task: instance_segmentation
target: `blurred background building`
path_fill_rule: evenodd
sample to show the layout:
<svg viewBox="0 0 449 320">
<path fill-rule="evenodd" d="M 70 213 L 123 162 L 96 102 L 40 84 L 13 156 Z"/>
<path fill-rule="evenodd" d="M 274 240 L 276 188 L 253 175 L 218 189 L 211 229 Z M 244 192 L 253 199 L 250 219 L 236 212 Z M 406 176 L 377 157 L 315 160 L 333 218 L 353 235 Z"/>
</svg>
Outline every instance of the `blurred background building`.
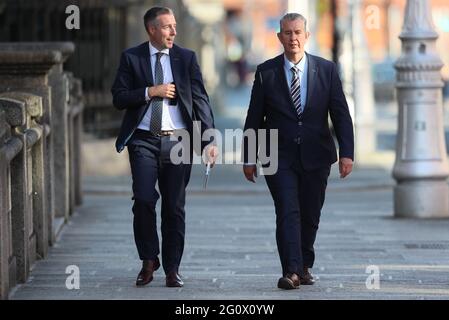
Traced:
<svg viewBox="0 0 449 320">
<path fill-rule="evenodd" d="M 288 11 L 297 11 L 307 17 L 309 29 L 312 33 L 312 38 L 308 48 L 310 53 L 320 55 L 337 63 L 341 52 L 342 42 L 345 34 L 351 31 L 348 20 L 351 18 L 350 5 L 356 1 L 348 0 L 284 1 L 272 0 L 222 0 L 226 13 L 226 17 L 224 25 L 226 37 L 227 55 L 228 62 L 238 62 L 238 65 L 246 65 L 246 70 L 253 70 L 255 65 L 282 52 L 276 34 L 279 28 L 279 18 Z M 360 14 L 363 20 L 362 29 L 354 31 L 364 33 L 368 49 L 372 63 L 373 77 L 376 83 L 376 98 L 381 99 L 387 98 L 383 92 L 387 87 L 392 89 L 391 83 L 394 79 L 393 61 L 400 56 L 401 44 L 398 36 L 401 31 L 406 0 L 365 0 L 360 2 Z M 437 31 L 440 35 L 437 46 L 445 64 L 442 75 L 447 83 L 449 79 L 449 52 L 443 49 L 449 47 L 449 3 L 444 0 L 431 0 L 432 13 Z M 304 8 L 309 12 L 301 12 L 299 8 Z M 227 81 L 234 84 L 236 81 Z"/>
<path fill-rule="evenodd" d="M 312 34 L 307 49 L 310 53 L 320 55 L 339 64 L 352 113 L 355 105 L 360 105 L 363 111 L 359 111 L 357 123 L 367 127 L 379 124 L 378 117 L 394 119 L 396 110 L 394 82 L 395 78 L 394 62 L 400 55 L 401 44 L 398 36 L 401 30 L 406 0 L 319 0 L 313 1 L 283 0 L 164 0 L 0 0 L 0 42 L 38 41 L 73 41 L 76 48 L 75 52 L 67 61 L 64 67 L 82 80 L 85 103 L 84 129 L 88 137 L 102 138 L 115 137 L 123 114 L 112 107 L 110 90 L 116 71 L 121 51 L 147 40 L 142 20 L 143 13 L 152 6 L 161 5 L 173 8 L 177 18 L 178 30 L 177 42 L 197 52 L 213 107 L 218 114 L 229 112 L 233 115 L 244 117 L 249 99 L 249 92 L 256 65 L 283 52 L 275 33 L 279 30 L 279 20 L 287 11 L 298 11 L 308 18 L 308 28 Z M 449 96 L 449 51 L 445 50 L 449 45 L 449 4 L 447 0 L 430 0 L 436 30 L 440 36 L 437 42 L 437 49 L 445 64 L 442 74 L 445 83 L 444 94 L 446 101 Z M 66 6 L 76 4 L 80 9 L 81 22 L 80 29 L 69 30 L 64 27 L 67 16 Z M 381 146 L 375 138 L 372 142 L 374 148 L 394 149 L 394 121 L 391 121 L 391 129 Z M 363 83 L 364 87 L 357 88 L 357 83 Z"/>
</svg>

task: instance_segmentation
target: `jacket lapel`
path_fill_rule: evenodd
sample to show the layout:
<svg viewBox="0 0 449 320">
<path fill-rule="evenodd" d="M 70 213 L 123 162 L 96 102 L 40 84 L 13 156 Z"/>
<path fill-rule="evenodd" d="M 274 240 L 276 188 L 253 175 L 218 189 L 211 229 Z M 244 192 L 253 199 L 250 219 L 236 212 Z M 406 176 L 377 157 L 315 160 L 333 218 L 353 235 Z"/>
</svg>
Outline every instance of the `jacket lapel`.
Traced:
<svg viewBox="0 0 449 320">
<path fill-rule="evenodd" d="M 182 71 L 183 67 L 180 54 L 177 46 L 175 44 L 169 51 L 170 62 L 171 66 L 173 79 L 175 83 L 179 106 L 187 111 L 188 115 L 192 118 L 192 109 L 189 103 L 184 103 L 183 99 L 184 95 L 184 84 L 187 82 L 183 78 L 184 74 Z"/>
<path fill-rule="evenodd" d="M 145 78 L 146 82 L 148 86 L 152 86 L 154 82 L 153 81 L 151 65 L 151 60 L 149 46 L 148 42 L 146 42 L 141 45 L 140 55 L 139 60 L 140 58 L 140 65 Z"/>
<path fill-rule="evenodd" d="M 285 74 L 284 67 L 284 63 L 285 63 L 284 59 L 284 55 L 283 54 L 277 57 L 277 67 L 278 77 L 280 80 L 281 86 L 284 93 L 285 94 L 289 97 L 289 100 L 292 104 L 293 102 L 291 96 L 287 79 Z"/>
<path fill-rule="evenodd" d="M 306 105 L 304 109 L 304 113 L 308 112 L 311 107 L 311 99 L 313 96 L 313 91 L 315 87 L 318 70 L 318 66 L 315 61 L 314 57 L 306 53 L 308 60 L 307 89 L 307 98 Z"/>
<path fill-rule="evenodd" d="M 297 116 L 294 107 L 293 102 L 290 91 L 288 82 L 285 74 L 284 67 L 285 62 L 284 59 L 284 54 L 282 54 L 276 58 L 277 60 L 276 62 L 277 66 L 276 71 L 277 69 L 277 77 L 279 80 L 280 85 L 281 83 L 281 89 L 284 96 L 287 97 L 287 102 L 289 103 L 286 109 L 287 109 L 288 114 L 295 119 L 297 119 Z"/>
<path fill-rule="evenodd" d="M 180 71 L 180 58 L 178 53 L 174 46 L 173 48 L 169 50 L 170 63 L 171 65 L 172 73 L 174 81 L 177 85 L 177 87 L 181 80 Z"/>
</svg>

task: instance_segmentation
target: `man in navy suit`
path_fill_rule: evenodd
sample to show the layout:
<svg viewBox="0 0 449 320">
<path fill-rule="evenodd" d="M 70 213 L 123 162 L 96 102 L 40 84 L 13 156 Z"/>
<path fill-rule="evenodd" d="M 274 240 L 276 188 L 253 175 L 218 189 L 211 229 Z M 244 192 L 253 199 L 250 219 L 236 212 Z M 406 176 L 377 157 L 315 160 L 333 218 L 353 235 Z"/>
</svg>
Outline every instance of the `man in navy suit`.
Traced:
<svg viewBox="0 0 449 320">
<path fill-rule="evenodd" d="M 281 19 L 278 37 L 284 48 L 284 53 L 259 65 L 256 72 L 249 107 L 245 124 L 245 130 L 278 129 L 278 150 L 269 150 L 272 158 L 274 152 L 278 157 L 278 169 L 275 174 L 264 176 L 275 204 L 276 218 L 276 240 L 282 267 L 282 276 L 277 283 L 280 289 L 298 289 L 300 284 L 311 285 L 314 281 L 309 269 L 313 267 L 315 257 L 314 246 L 331 165 L 337 161 L 336 149 L 328 124 L 328 115 L 330 115 L 339 145 L 339 167 L 341 179 L 345 177 L 352 171 L 354 151 L 353 130 L 352 121 L 335 64 L 322 58 L 305 53 L 304 47 L 309 37 L 306 27 L 306 20 L 301 14 L 289 13 Z M 258 155 L 249 152 L 248 141 L 245 141 L 244 165 L 243 170 L 246 178 L 254 183 L 257 175 L 256 160 Z"/>
<path fill-rule="evenodd" d="M 178 273 L 184 247 L 185 227 L 185 189 L 190 178 L 191 161 L 176 162 L 171 159 L 171 152 L 178 141 L 171 136 L 187 131 L 191 140 L 195 126 L 194 121 L 200 122 L 201 133 L 208 129 L 214 128 L 214 121 L 209 99 L 203 84 L 202 75 L 194 52 L 174 44 L 176 33 L 176 22 L 172 9 L 161 7 L 153 7 L 144 14 L 144 23 L 150 41 L 124 51 L 121 57 L 120 63 L 112 89 L 114 107 L 125 111 L 122 125 L 116 144 L 116 150 L 120 153 L 127 145 L 133 181 L 133 224 L 135 241 L 142 266 L 136 281 L 137 286 L 144 286 L 153 280 L 153 273 L 160 267 L 159 254 L 159 240 L 157 231 L 155 206 L 159 196 L 155 186 L 157 181 L 162 200 L 161 211 L 162 263 L 166 276 L 166 287 L 183 287 L 183 281 Z M 218 154 L 218 148 L 211 143 L 204 147 L 208 161 L 213 165 Z M 193 151 L 189 148 L 180 152 Z M 190 140 L 189 147 L 194 144 Z"/>
</svg>

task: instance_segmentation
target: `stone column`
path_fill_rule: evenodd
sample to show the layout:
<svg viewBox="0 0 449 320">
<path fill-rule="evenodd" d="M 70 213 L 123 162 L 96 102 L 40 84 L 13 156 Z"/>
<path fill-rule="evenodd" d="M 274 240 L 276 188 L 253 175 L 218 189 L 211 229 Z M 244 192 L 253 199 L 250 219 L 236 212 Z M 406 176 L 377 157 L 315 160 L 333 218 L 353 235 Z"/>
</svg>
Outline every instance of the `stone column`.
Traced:
<svg viewBox="0 0 449 320">
<path fill-rule="evenodd" d="M 196 51 L 199 65 L 200 65 L 206 88 L 210 98 L 212 106 L 218 110 L 223 111 L 222 99 L 217 89 L 219 84 L 220 78 L 218 68 L 220 61 L 218 61 L 216 52 L 217 48 L 216 41 L 224 40 L 221 28 L 217 27 L 219 22 L 224 18 L 224 10 L 222 1 L 216 0 L 210 0 L 206 2 L 201 0 L 186 0 L 183 5 L 178 5 L 178 12 L 182 10 L 184 15 L 181 22 L 185 27 L 179 36 L 186 40 L 186 45 L 190 48 Z"/>
<path fill-rule="evenodd" d="M 11 205 L 10 215 L 7 220 L 9 231 L 5 234 L 12 234 L 8 240 L 12 239 L 12 253 L 16 261 L 16 267 L 10 269 L 10 278 L 15 277 L 22 283 L 26 280 L 30 267 L 36 259 L 36 254 L 42 258 L 46 257 L 48 246 L 47 213 L 45 204 L 44 173 L 44 158 L 42 138 L 43 134 L 43 127 L 35 122 L 42 116 L 42 99 L 37 96 L 19 92 L 9 92 L 0 94 L 0 108 L 6 116 L 6 121 L 11 128 L 11 136 L 6 142 L 3 164 L 11 167 L 3 171 L 6 177 L 5 187 L 9 188 L 3 195 Z"/>
<path fill-rule="evenodd" d="M 45 195 L 46 179 L 44 146 L 45 132 L 45 127 L 40 123 L 42 118 L 42 98 L 31 94 L 23 94 L 16 96 L 26 103 L 27 111 L 31 118 L 29 128 L 26 133 L 27 144 L 31 147 L 32 171 L 32 197 L 33 219 L 34 229 L 36 233 L 36 248 L 39 259 L 47 258 L 49 242 L 48 217 L 48 209 Z"/>
<path fill-rule="evenodd" d="M 62 224 L 68 220 L 70 212 L 69 208 L 70 186 L 69 188 L 70 172 L 69 139 L 68 116 L 69 84 L 67 76 L 63 69 L 63 64 L 74 51 L 75 47 L 73 43 L 69 42 L 23 42 L 19 44 L 14 44 L 14 48 L 18 50 L 28 50 L 33 51 L 52 50 L 62 53 L 62 59 L 52 66 L 48 75 L 48 83 L 51 88 L 51 104 L 52 106 L 51 119 L 53 134 L 52 138 L 54 154 L 54 173 L 55 177 L 54 182 L 55 197 L 54 201 L 55 211 L 55 218 L 63 218 L 59 221 L 57 229 L 52 232 L 57 234 Z"/>
<path fill-rule="evenodd" d="M 395 65 L 397 72 L 397 80 L 396 84 L 399 108 L 398 123 L 398 131 L 396 147 L 396 159 L 393 171 L 393 176 L 397 183 L 394 190 L 394 211 L 396 217 L 432 218 L 441 217 L 449 217 L 449 188 L 447 182 L 449 171 L 444 133 L 442 98 L 442 90 L 443 84 L 440 72 L 443 64 L 436 51 L 435 45 L 438 35 L 435 31 L 430 11 L 428 0 L 407 0 L 404 23 L 402 32 L 399 37 L 402 42 L 402 54 Z"/>
<path fill-rule="evenodd" d="M 69 150 L 70 158 L 70 210 L 72 213 L 75 206 L 82 204 L 82 187 L 81 183 L 82 171 L 81 165 L 82 157 L 82 150 L 81 146 L 82 142 L 83 126 L 83 113 L 84 106 L 82 92 L 82 81 L 73 77 L 73 74 L 68 72 L 67 74 L 69 81 L 70 90 L 69 113 L 69 144 L 70 152 Z"/>
<path fill-rule="evenodd" d="M 294 0 L 288 0 L 287 7 L 287 12 L 292 13 L 298 13 L 304 16 L 307 20 L 307 29 L 311 34 L 311 35 L 306 46 L 306 51 L 313 54 L 317 54 L 318 48 L 317 42 L 316 27 L 316 23 L 318 18 L 317 15 L 316 0 L 300 0 L 302 1 Z"/>
<path fill-rule="evenodd" d="M 0 300 L 7 299 L 10 286 L 15 285 L 9 281 L 10 267 L 9 262 L 12 255 L 11 244 L 12 246 L 10 220 L 11 210 L 10 193 L 9 170 L 9 163 L 8 154 L 10 149 L 7 142 L 10 138 L 10 128 L 5 116 L 4 112 L 0 109 Z"/>
<path fill-rule="evenodd" d="M 48 224 L 49 240 L 52 244 L 55 239 L 55 234 L 53 230 L 53 226 L 55 213 L 54 196 L 55 192 L 54 175 L 54 137 L 57 133 L 51 134 L 52 120 L 51 88 L 48 81 L 48 75 L 52 67 L 57 64 L 60 64 L 63 58 L 60 52 L 46 49 L 32 49 L 20 48 L 20 43 L 0 43 L 0 92 L 5 91 L 25 91 L 42 97 L 43 111 L 41 122 L 45 125 L 45 130 L 43 142 L 44 144 L 46 185 L 45 186 L 46 201 L 48 214 Z"/>
<path fill-rule="evenodd" d="M 353 59 L 352 63 L 353 69 L 353 86 L 355 137 L 355 160 L 362 163 L 370 158 L 376 149 L 376 131 L 374 126 L 375 122 L 375 114 L 373 85 L 371 73 L 371 60 L 368 49 L 362 16 L 362 0 L 351 0 L 351 15 L 352 45 Z"/>
<path fill-rule="evenodd" d="M 12 129 L 12 134 L 16 141 L 20 141 L 15 152 L 15 156 L 9 159 L 10 163 L 10 169 L 11 203 L 12 207 L 11 214 L 11 222 L 13 249 L 13 255 L 15 256 L 17 264 L 17 280 L 20 282 L 25 282 L 28 276 L 30 266 L 35 259 L 36 247 L 35 239 L 32 222 L 33 218 L 31 194 L 31 180 L 28 171 L 29 162 L 28 155 L 28 146 L 26 137 L 24 133 L 26 129 L 27 117 L 26 107 L 23 102 L 6 97 L 0 96 L 0 109 L 4 111 L 6 115 L 6 119 Z"/>
<path fill-rule="evenodd" d="M 70 214 L 70 187 L 69 183 L 70 177 L 70 157 L 69 142 L 68 113 L 69 89 L 69 84 L 67 76 L 63 69 L 63 64 L 74 51 L 75 47 L 73 43 L 69 42 L 42 42 L 33 48 L 45 49 L 46 48 L 57 51 L 62 52 L 62 60 L 53 66 L 49 74 L 49 84 L 52 89 L 51 97 L 53 106 L 51 114 L 54 146 L 55 154 L 54 152 L 55 196 L 55 216 L 63 218 L 65 223 L 68 219 Z M 60 230 L 53 230 L 56 235 Z"/>
<path fill-rule="evenodd" d="M 42 116 L 42 99 L 41 97 L 21 92 L 9 92 L 0 94 L 0 102 L 16 101 L 13 103 L 22 103 L 25 107 L 25 122 L 22 127 L 17 129 L 24 137 L 28 149 L 26 150 L 27 176 L 29 193 L 30 209 L 32 213 L 32 220 L 28 223 L 33 226 L 31 237 L 35 238 L 36 246 L 32 245 L 40 258 L 46 258 L 48 250 L 48 225 L 47 209 L 45 195 L 45 180 L 46 180 L 44 168 L 44 146 L 43 139 L 44 127 L 39 122 Z"/>
</svg>

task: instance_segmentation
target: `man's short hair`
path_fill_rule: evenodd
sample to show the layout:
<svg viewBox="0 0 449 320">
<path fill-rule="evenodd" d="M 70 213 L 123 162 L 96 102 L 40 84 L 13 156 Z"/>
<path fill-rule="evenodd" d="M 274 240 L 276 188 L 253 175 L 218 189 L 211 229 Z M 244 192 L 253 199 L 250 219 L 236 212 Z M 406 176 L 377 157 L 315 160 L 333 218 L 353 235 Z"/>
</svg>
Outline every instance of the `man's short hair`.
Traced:
<svg viewBox="0 0 449 320">
<path fill-rule="evenodd" d="M 165 7 L 152 7 L 152 8 L 148 10 L 145 14 L 143 18 L 146 31 L 148 32 L 149 26 L 152 25 L 156 26 L 157 24 L 157 17 L 161 15 L 167 14 L 174 15 L 173 11 L 169 8 Z"/>
<path fill-rule="evenodd" d="M 300 20 L 304 22 L 304 28 L 306 32 L 307 30 L 307 19 L 302 15 L 298 13 L 287 13 L 281 18 L 280 23 L 280 31 L 282 31 L 282 23 L 285 21 L 289 21 Z"/>
</svg>

